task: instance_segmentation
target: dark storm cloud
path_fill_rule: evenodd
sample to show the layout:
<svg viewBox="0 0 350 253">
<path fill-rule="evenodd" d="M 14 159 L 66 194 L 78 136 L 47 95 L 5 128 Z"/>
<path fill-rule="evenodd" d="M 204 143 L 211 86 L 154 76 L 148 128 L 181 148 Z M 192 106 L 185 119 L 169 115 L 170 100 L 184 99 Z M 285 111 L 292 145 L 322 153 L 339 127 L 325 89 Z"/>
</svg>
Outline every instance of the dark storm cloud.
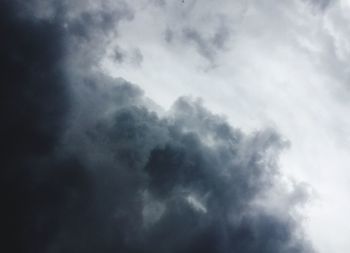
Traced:
<svg viewBox="0 0 350 253">
<path fill-rule="evenodd" d="M 45 20 L 57 23 L 63 28 L 67 41 L 67 55 L 73 55 L 76 57 L 69 57 L 70 67 L 76 71 L 78 67 L 85 70 L 91 67 L 91 62 L 98 62 L 107 54 L 106 50 L 108 46 L 118 35 L 118 28 L 120 23 L 129 21 L 133 19 L 134 15 L 132 8 L 125 2 L 121 0 L 112 1 L 104 0 L 91 1 L 79 0 L 66 1 L 52 0 L 45 1 L 41 0 L 33 0 L 24 4 L 27 15 L 34 17 L 39 20 Z"/>
<path fill-rule="evenodd" d="M 75 35 L 83 39 L 91 40 L 91 36 L 101 36 L 106 35 L 106 33 L 116 28 L 116 26 L 121 20 L 125 19 L 129 20 L 133 18 L 133 13 L 126 4 L 121 4 L 116 8 L 112 8 L 108 7 L 95 10 L 91 10 L 85 11 L 81 13 L 76 17 L 72 19 L 68 25 L 68 29 Z"/>
<path fill-rule="evenodd" d="M 1 200 L 2 204 L 1 213 L 1 231 L 6 237 L 1 246 L 1 251 L 6 251 L 7 246 L 12 252 L 31 252 L 35 249 L 42 252 L 42 247 L 33 247 L 40 241 L 47 242 L 50 236 L 47 230 L 48 226 L 40 227 L 44 224 L 55 226 L 56 221 L 44 213 L 40 216 L 35 217 L 37 212 L 42 212 L 37 207 L 47 208 L 47 213 L 55 213 L 56 209 L 50 209 L 50 201 L 56 202 L 54 195 L 49 197 L 50 193 L 38 192 L 35 182 L 40 181 L 42 176 L 48 173 L 43 165 L 51 155 L 64 127 L 64 119 L 69 107 L 69 101 L 62 68 L 64 51 L 64 41 L 62 28 L 54 22 L 45 22 L 35 21 L 25 17 L 18 8 L 14 1 L 2 1 L 0 12 L 0 30 L 2 41 L 0 49 L 1 87 L 0 95 L 1 127 Z M 54 170 L 55 165 L 50 163 L 50 169 Z"/>
<path fill-rule="evenodd" d="M 89 41 L 91 37 L 72 29 L 66 29 L 59 18 L 42 19 L 18 14 L 22 6 L 12 1 L 4 1 L 1 10 L 0 23 L 3 42 L 0 49 L 1 77 L 1 165 L 1 230 L 6 236 L 0 251 L 19 252 L 79 253 L 112 252 L 144 253 L 183 252 L 300 253 L 313 252 L 303 237 L 297 219 L 290 213 L 294 210 L 286 209 L 283 215 L 277 215 L 253 204 L 261 194 L 270 188 L 278 179 L 277 154 L 284 144 L 276 132 L 266 130 L 248 136 L 227 124 L 225 120 L 205 109 L 200 102 L 183 97 L 175 103 L 168 116 L 161 117 L 149 109 L 149 103 L 139 88 L 122 79 L 114 79 L 92 72 L 82 72 L 79 66 L 72 65 L 81 61 L 70 61 L 71 57 L 81 57 L 81 52 L 72 52 L 70 43 L 76 43 L 74 35 Z M 78 31 L 99 30 L 96 25 L 83 15 L 74 20 L 81 20 Z M 85 52 L 86 47 L 74 47 Z M 97 64 L 92 61 L 84 64 Z"/>
</svg>

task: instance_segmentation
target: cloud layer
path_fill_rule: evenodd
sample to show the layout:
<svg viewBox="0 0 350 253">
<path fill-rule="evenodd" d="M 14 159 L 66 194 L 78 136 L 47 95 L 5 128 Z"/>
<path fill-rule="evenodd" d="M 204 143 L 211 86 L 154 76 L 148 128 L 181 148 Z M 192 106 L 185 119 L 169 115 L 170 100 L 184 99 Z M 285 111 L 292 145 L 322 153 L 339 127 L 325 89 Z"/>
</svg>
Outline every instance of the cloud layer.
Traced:
<svg viewBox="0 0 350 253">
<path fill-rule="evenodd" d="M 3 205 L 1 212 L 1 230 L 6 236 L 1 250 L 9 249 L 13 252 L 85 252 L 133 252 L 137 253 L 178 252 L 305 253 L 314 252 L 304 237 L 295 207 L 303 200 L 303 189 L 297 185 L 289 191 L 283 187 L 278 169 L 278 154 L 286 144 L 276 132 L 270 129 L 247 135 L 229 125 L 223 118 L 212 113 L 203 106 L 201 101 L 186 97 L 178 99 L 169 111 L 157 115 L 154 103 L 145 97 L 138 87 L 122 79 L 113 79 L 94 70 L 104 43 L 108 43 L 108 35 L 118 33 L 114 29 L 116 23 L 133 17 L 126 4 L 114 5 L 107 9 L 83 9 L 78 1 L 56 6 L 54 1 L 47 7 L 26 11 L 23 4 L 16 1 L 4 1 L 0 17 L 1 33 L 4 40 L 0 50 L 1 84 L 1 124 L 2 142 L 1 197 Z M 265 203 L 273 202 L 271 191 L 278 189 L 285 200 L 295 198 L 293 205 L 279 205 L 280 210 L 274 210 Z M 25 3 L 33 7 L 37 1 Z M 105 11 L 113 13 L 110 19 Z"/>
</svg>

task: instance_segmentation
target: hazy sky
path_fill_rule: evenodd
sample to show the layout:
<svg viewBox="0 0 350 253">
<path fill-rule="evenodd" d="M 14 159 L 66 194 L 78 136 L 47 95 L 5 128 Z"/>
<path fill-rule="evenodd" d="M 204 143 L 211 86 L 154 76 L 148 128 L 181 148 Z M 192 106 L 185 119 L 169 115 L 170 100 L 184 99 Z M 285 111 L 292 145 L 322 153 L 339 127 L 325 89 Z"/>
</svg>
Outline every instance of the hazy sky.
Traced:
<svg viewBox="0 0 350 253">
<path fill-rule="evenodd" d="M 259 0 L 219 1 L 201 0 L 169 1 L 132 1 L 130 5 L 134 12 L 133 20 L 121 24 L 118 38 L 108 53 L 103 65 L 107 72 L 137 84 L 145 90 L 146 95 L 165 108 L 169 107 L 178 96 L 185 95 L 202 98 L 206 106 L 216 113 L 224 114 L 232 124 L 246 131 L 253 131 L 262 127 L 275 127 L 290 143 L 290 148 L 283 153 L 280 160 L 283 173 L 303 181 L 312 188 L 313 196 L 307 204 L 305 224 L 309 235 L 319 252 L 347 252 L 350 248 L 350 222 L 347 217 L 350 212 L 348 197 L 350 190 L 350 98 L 349 82 L 350 54 L 350 2 L 345 0 L 297 0 L 285 1 Z M 122 60 L 115 60 L 115 49 L 125 55 Z"/>
</svg>

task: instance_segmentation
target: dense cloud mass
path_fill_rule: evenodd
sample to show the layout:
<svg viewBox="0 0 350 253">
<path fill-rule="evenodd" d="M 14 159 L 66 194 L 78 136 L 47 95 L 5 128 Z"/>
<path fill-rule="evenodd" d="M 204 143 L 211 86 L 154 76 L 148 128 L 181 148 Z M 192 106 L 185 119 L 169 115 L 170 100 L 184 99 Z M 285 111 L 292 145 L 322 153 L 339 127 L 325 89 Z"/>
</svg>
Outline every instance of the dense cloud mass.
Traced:
<svg viewBox="0 0 350 253">
<path fill-rule="evenodd" d="M 5 235 L 0 252 L 37 252 L 59 253 L 117 252 L 140 253 L 189 252 L 292 253 L 302 253 L 313 252 L 303 234 L 293 206 L 288 205 L 278 213 L 258 203 L 278 182 L 277 154 L 285 144 L 273 130 L 266 130 L 247 135 L 228 125 L 224 119 L 207 111 L 199 101 L 188 98 L 180 98 L 169 111 L 160 116 L 153 110 L 154 106 L 138 87 L 122 79 L 114 79 L 77 65 L 81 62 L 70 58 L 82 57 L 81 52 L 73 52 L 72 47 L 78 51 L 77 40 L 91 41 L 92 35 L 108 33 L 105 24 L 118 21 L 128 14 L 113 11 L 113 18 L 101 18 L 88 11 L 73 19 L 72 24 L 62 12 L 68 12 L 62 6 L 46 17 L 35 15 L 18 2 L 4 0 L 0 5 L 0 28 L 2 40 L 0 51 L 1 83 L 1 176 L 1 232 Z M 87 44 L 83 44 L 80 49 L 87 53 Z"/>
</svg>

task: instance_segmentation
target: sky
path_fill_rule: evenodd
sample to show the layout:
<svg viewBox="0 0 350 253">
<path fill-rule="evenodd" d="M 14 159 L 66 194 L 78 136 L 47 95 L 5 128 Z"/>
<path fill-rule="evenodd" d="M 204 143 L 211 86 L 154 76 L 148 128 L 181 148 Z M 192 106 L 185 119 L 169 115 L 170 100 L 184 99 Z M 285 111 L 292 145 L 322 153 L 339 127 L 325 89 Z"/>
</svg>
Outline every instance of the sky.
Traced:
<svg viewBox="0 0 350 253">
<path fill-rule="evenodd" d="M 135 0 L 131 1 L 87 0 L 60 1 L 54 0 L 4 0 L 0 13 L 0 33 L 4 41 L 0 48 L 1 90 L 0 108 L 2 141 L 0 145 L 2 166 L 0 179 L 3 207 L 0 213 L 3 232 L 7 235 L 0 248 L 12 248 L 11 252 L 76 252 L 190 253 L 195 252 L 230 253 L 344 253 L 350 249 L 350 243 L 347 237 L 350 231 L 348 194 L 350 190 L 350 123 L 349 58 L 350 51 L 349 0 L 292 0 L 288 1 L 228 0 Z"/>
<path fill-rule="evenodd" d="M 147 1 L 133 5 L 136 11 L 134 20 L 125 24 L 121 30 L 120 39 L 115 42 L 126 50 L 141 50 L 144 59 L 139 66 L 107 59 L 104 64 L 106 71 L 114 76 L 121 76 L 141 86 L 149 97 L 165 108 L 169 107 L 178 96 L 187 95 L 203 99 L 204 104 L 213 111 L 225 116 L 230 123 L 249 132 L 265 127 L 275 128 L 285 138 L 290 141 L 290 147 L 283 153 L 280 163 L 284 174 L 307 183 L 311 187 L 313 195 L 306 207 L 306 218 L 305 223 L 308 232 L 320 252 L 346 252 L 350 247 L 347 235 L 350 231 L 350 223 L 347 218 L 350 208 L 347 198 L 350 190 L 349 158 L 350 146 L 350 119 L 346 116 L 350 113 L 349 86 L 349 61 L 350 45 L 349 14 L 350 2 L 346 1 L 186 1 L 182 3 L 178 1 L 155 1 L 153 6 Z M 189 36 L 188 30 L 197 36 Z"/>
</svg>

